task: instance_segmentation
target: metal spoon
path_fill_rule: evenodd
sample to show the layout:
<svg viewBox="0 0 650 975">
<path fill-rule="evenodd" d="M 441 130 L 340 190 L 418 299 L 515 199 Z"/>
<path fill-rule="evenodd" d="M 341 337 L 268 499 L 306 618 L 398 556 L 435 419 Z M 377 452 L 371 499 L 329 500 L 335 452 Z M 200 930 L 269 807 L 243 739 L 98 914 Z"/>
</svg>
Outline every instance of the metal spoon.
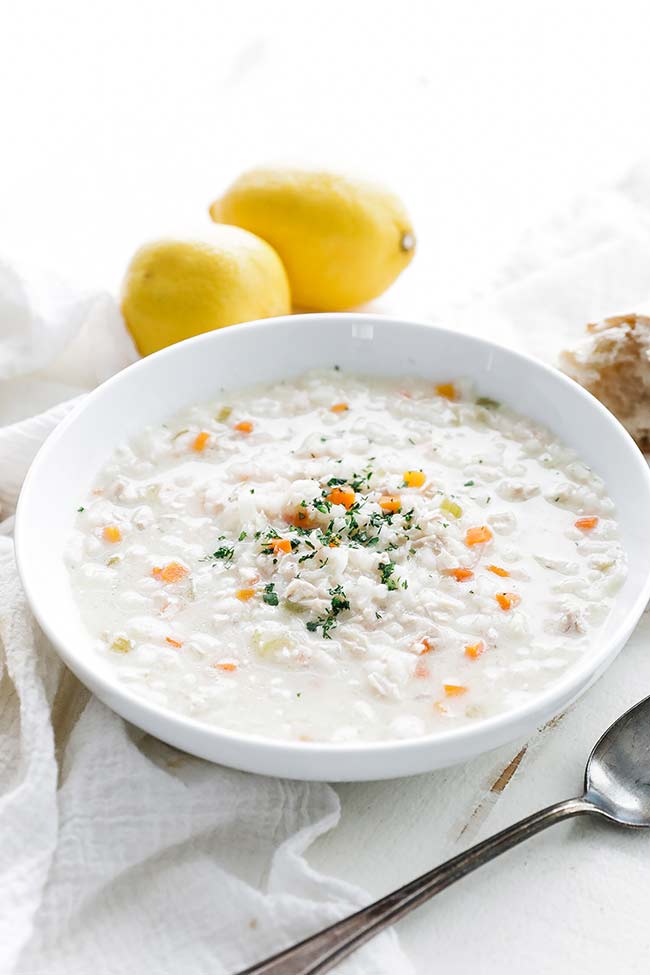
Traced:
<svg viewBox="0 0 650 975">
<path fill-rule="evenodd" d="M 549 826 L 571 817 L 584 814 L 595 815 L 622 826 L 634 828 L 650 827 L 650 696 L 621 716 L 597 742 L 587 762 L 583 795 L 551 805 L 478 844 L 365 908 L 278 954 L 245 970 L 239 975 L 319 975 L 328 971 L 354 950 L 436 894 L 478 867 Z"/>
</svg>

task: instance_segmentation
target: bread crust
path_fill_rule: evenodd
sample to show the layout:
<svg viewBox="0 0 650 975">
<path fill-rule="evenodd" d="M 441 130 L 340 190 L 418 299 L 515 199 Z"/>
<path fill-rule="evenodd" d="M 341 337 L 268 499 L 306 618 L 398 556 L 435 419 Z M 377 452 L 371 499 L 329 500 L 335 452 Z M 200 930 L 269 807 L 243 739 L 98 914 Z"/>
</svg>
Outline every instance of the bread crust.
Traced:
<svg viewBox="0 0 650 975">
<path fill-rule="evenodd" d="M 586 325 L 586 337 L 574 347 L 561 352 L 559 362 L 561 369 L 600 400 L 622 423 L 644 452 L 650 452 L 650 317 L 633 313 L 611 317 Z"/>
</svg>

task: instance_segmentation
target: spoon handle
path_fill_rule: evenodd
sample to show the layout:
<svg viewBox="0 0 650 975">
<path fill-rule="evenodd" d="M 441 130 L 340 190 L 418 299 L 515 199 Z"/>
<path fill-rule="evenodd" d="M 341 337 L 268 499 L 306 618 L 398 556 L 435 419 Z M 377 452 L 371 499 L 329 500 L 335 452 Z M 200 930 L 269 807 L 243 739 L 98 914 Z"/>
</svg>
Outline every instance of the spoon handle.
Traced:
<svg viewBox="0 0 650 975">
<path fill-rule="evenodd" d="M 322 975 L 361 945 L 442 890 L 480 866 L 551 825 L 576 815 L 599 812 L 585 797 L 579 797 L 554 804 L 524 819 L 476 845 L 393 892 L 303 941 L 244 971 L 239 975 Z"/>
</svg>

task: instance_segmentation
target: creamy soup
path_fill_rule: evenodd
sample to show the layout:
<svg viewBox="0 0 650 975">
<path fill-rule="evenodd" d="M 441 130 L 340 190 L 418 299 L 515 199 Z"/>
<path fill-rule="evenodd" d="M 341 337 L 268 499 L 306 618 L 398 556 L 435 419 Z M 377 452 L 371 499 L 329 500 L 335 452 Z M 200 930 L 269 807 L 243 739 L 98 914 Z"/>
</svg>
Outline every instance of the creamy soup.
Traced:
<svg viewBox="0 0 650 975">
<path fill-rule="evenodd" d="M 457 727 L 519 706 L 549 686 L 592 648 L 626 570 L 613 507 L 601 480 L 550 432 L 460 382 L 437 385 L 418 379 L 374 379 L 331 370 L 272 385 L 222 393 L 214 402 L 191 407 L 118 449 L 80 505 L 67 553 L 73 591 L 96 648 L 134 692 L 155 703 L 222 728 L 282 739 L 337 742 L 413 737 Z"/>
</svg>

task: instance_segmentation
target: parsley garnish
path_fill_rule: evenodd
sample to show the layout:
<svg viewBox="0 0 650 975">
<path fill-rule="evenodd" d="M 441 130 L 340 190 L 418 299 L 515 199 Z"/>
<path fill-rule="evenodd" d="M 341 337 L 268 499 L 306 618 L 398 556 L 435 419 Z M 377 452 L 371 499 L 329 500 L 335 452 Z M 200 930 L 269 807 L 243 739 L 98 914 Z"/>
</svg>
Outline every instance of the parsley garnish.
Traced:
<svg viewBox="0 0 650 975">
<path fill-rule="evenodd" d="M 274 592 L 275 587 L 275 583 L 269 583 L 264 587 L 263 602 L 271 606 L 276 606 L 279 604 L 279 600 L 278 595 Z"/>
<path fill-rule="evenodd" d="M 311 620 L 306 622 L 307 629 L 311 632 L 316 632 L 320 627 L 322 630 L 322 635 L 324 639 L 331 639 L 330 632 L 336 625 L 338 616 L 342 611 L 350 609 L 350 604 L 346 594 L 340 585 L 328 591 L 331 597 L 330 607 L 327 612 L 316 620 Z"/>
<path fill-rule="evenodd" d="M 328 513 L 331 509 L 331 503 L 323 498 L 313 500 L 313 507 L 322 513 Z"/>
<path fill-rule="evenodd" d="M 395 563 L 388 561 L 390 562 L 380 562 L 378 566 L 378 570 L 380 574 L 381 580 L 386 586 L 389 591 L 395 591 L 398 587 L 398 581 L 392 577 L 395 569 Z"/>
<path fill-rule="evenodd" d="M 221 560 L 225 562 L 229 562 L 233 559 L 234 553 L 234 546 L 221 546 L 214 552 L 204 557 L 201 561 L 216 561 Z"/>
<path fill-rule="evenodd" d="M 474 486 L 475 483 L 474 480 L 468 480 L 470 481 L 465 482 L 463 486 L 468 487 Z"/>
<path fill-rule="evenodd" d="M 243 541 L 247 536 L 247 532 L 244 530 L 243 529 L 238 538 L 238 541 Z"/>
</svg>

